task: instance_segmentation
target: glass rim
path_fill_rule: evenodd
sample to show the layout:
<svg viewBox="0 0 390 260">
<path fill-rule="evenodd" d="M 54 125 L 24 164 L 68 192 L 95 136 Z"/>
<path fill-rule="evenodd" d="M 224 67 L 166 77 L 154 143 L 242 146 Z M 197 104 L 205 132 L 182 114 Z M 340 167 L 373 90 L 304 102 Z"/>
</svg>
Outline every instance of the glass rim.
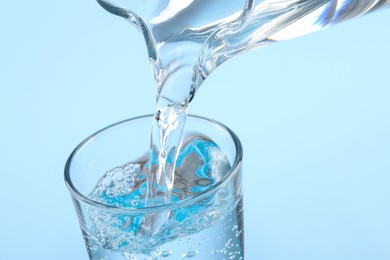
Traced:
<svg viewBox="0 0 390 260">
<path fill-rule="evenodd" d="M 138 120 L 148 118 L 152 118 L 154 114 L 148 114 L 123 120 L 105 127 L 92 134 L 82 141 L 71 153 L 66 162 L 64 170 L 64 177 L 66 185 L 72 196 L 74 198 L 92 206 L 111 212 L 132 214 L 154 212 L 161 212 L 167 210 L 171 210 L 184 207 L 195 204 L 199 201 L 205 198 L 222 187 L 232 179 L 238 172 L 242 164 L 243 152 L 242 145 L 236 134 L 229 128 L 223 124 L 215 120 L 201 116 L 195 115 L 188 115 L 188 118 L 193 118 L 202 120 L 222 128 L 233 141 L 236 153 L 233 163 L 227 173 L 216 183 L 209 189 L 192 197 L 182 200 L 159 205 L 137 208 L 108 205 L 92 200 L 76 189 L 71 180 L 70 175 L 70 167 L 79 150 L 101 133 L 119 125 Z"/>
</svg>

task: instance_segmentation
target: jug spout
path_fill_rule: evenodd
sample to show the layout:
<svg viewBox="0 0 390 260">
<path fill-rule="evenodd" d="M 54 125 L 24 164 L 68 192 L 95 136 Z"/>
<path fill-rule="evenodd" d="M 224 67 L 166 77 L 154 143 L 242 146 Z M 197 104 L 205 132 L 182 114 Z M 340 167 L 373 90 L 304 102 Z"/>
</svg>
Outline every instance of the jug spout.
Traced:
<svg viewBox="0 0 390 260">
<path fill-rule="evenodd" d="M 192 98 L 199 84 L 194 82 L 197 64 L 202 48 L 209 37 L 218 29 L 236 26 L 242 18 L 243 11 L 252 7 L 254 2 L 245 0 L 146 0 L 142 1 L 126 0 L 96 0 L 100 5 L 109 12 L 125 19 L 136 26 L 143 35 L 145 40 L 154 78 L 157 85 L 158 95 L 177 102 L 188 103 Z M 175 81 L 181 80 L 180 87 Z M 175 97 L 168 93 L 174 93 Z"/>
</svg>

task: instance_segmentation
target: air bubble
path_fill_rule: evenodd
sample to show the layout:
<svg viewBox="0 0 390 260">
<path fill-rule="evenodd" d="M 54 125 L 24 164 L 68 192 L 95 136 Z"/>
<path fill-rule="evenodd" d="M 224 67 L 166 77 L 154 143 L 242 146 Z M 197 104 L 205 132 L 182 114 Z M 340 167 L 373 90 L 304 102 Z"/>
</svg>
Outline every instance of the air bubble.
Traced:
<svg viewBox="0 0 390 260">
<path fill-rule="evenodd" d="M 127 187 L 124 191 L 124 195 L 129 194 L 130 194 L 134 191 L 133 188 L 129 187 Z"/>
<path fill-rule="evenodd" d="M 115 175 L 116 180 L 121 181 L 123 180 L 123 173 L 121 172 L 116 172 Z"/>
<path fill-rule="evenodd" d="M 202 178 L 204 179 L 200 179 L 196 181 L 196 184 L 200 186 L 206 187 L 214 183 L 213 182 L 211 179 Z"/>
<path fill-rule="evenodd" d="M 141 170 L 141 166 L 138 164 L 134 164 L 133 167 L 134 171 L 140 171 Z"/>
<path fill-rule="evenodd" d="M 160 252 L 160 254 L 159 255 L 164 258 L 168 257 L 173 254 L 173 252 L 169 250 L 164 251 Z"/>
<path fill-rule="evenodd" d="M 137 257 L 132 254 L 128 252 L 125 252 L 124 255 L 127 260 L 137 260 Z"/>
<path fill-rule="evenodd" d="M 104 245 L 106 243 L 106 239 L 104 235 L 100 233 L 96 236 L 96 237 L 100 244 Z"/>
<path fill-rule="evenodd" d="M 198 252 L 196 249 L 195 251 L 191 251 L 186 253 L 182 255 L 182 258 L 190 258 L 195 257 L 198 253 Z"/>
<path fill-rule="evenodd" d="M 106 177 L 108 178 L 105 178 L 103 182 L 106 187 L 110 187 L 114 185 L 114 183 L 112 181 L 111 177 Z"/>
<path fill-rule="evenodd" d="M 106 194 L 108 197 L 115 197 L 116 193 L 114 189 L 107 189 Z"/>
<path fill-rule="evenodd" d="M 232 239 L 230 239 L 225 243 L 225 247 L 228 248 L 230 248 L 234 246 L 234 242 L 233 244 Z"/>
<path fill-rule="evenodd" d="M 136 179 L 132 176 L 130 175 L 126 177 L 125 181 L 128 183 L 133 184 L 135 180 Z"/>
</svg>

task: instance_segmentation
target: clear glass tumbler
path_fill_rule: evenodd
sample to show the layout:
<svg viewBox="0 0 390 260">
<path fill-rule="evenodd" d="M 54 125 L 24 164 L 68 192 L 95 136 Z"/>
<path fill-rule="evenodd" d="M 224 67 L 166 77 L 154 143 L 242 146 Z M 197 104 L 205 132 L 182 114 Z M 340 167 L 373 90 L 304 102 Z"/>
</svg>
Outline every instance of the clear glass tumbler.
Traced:
<svg viewBox="0 0 390 260">
<path fill-rule="evenodd" d="M 176 165 L 174 187 L 170 203 L 149 207 L 145 205 L 145 196 L 152 116 L 148 115 L 127 120 L 109 126 L 88 137 L 72 152 L 65 166 L 65 180 L 70 192 L 75 206 L 90 259 L 180 259 L 184 258 L 203 259 L 244 259 L 242 187 L 241 175 L 242 149 L 240 141 L 232 131 L 216 121 L 196 116 L 189 116 L 185 127 L 183 143 Z"/>
</svg>

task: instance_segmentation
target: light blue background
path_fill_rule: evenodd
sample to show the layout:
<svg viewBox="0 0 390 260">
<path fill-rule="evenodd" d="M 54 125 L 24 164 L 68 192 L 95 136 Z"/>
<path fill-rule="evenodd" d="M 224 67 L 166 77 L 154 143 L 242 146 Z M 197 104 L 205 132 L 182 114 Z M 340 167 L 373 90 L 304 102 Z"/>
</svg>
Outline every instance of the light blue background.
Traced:
<svg viewBox="0 0 390 260">
<path fill-rule="evenodd" d="M 288 259 L 353 259 L 390 260 L 390 136 L 390 92 L 389 73 L 390 10 L 386 9 L 336 26 L 321 32 L 273 45 L 239 56 L 223 65 L 212 74 L 199 91 L 190 108 L 191 113 L 212 117 L 231 127 L 241 139 L 245 150 L 244 174 L 246 241 L 247 259 L 283 260 Z M 63 180 L 63 166 L 72 149 L 89 134 L 109 124 L 123 119 L 153 112 L 155 91 L 142 37 L 124 21 L 105 12 L 92 0 L 44 1 L 3 1 L 0 10 L 0 197 L 0 259 L 87 259 L 75 212 Z"/>
</svg>

